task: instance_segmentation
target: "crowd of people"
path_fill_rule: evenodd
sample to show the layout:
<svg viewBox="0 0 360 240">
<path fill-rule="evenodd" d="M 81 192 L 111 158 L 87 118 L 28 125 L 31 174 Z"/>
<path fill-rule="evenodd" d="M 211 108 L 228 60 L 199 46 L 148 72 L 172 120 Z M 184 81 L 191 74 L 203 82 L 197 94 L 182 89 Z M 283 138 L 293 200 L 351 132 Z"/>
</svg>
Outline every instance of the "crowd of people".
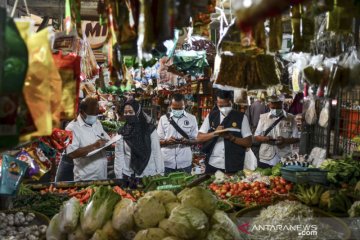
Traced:
<svg viewBox="0 0 360 240">
<path fill-rule="evenodd" d="M 261 167 L 270 167 L 279 162 L 281 157 L 292 153 L 291 145 L 299 141 L 298 133 L 294 116 L 284 110 L 282 100 L 275 96 L 270 97 L 265 104 L 264 97 L 261 97 L 252 104 L 246 113 L 234 110 L 231 91 L 217 91 L 216 105 L 205 119 L 199 129 L 196 117 L 185 110 L 185 97 L 180 94 L 175 94 L 171 97 L 170 112 L 164 115 L 159 119 L 158 123 L 144 112 L 139 102 L 133 99 L 128 100 L 119 111 L 126 121 L 124 126 L 119 132 L 120 138 L 115 144 L 115 153 L 114 168 L 116 179 L 139 179 L 145 176 L 160 175 L 178 171 L 190 173 L 192 169 L 192 144 L 202 144 L 202 151 L 205 155 L 205 173 L 214 173 L 219 170 L 231 174 L 243 169 L 246 152 L 252 149 L 258 159 L 257 165 Z M 110 139 L 97 118 L 99 106 L 96 98 L 88 97 L 81 101 L 78 117 L 67 125 L 66 130 L 73 132 L 73 139 L 60 163 L 57 175 L 67 175 L 72 174 L 75 181 L 107 179 L 107 158 L 104 150 L 89 154 L 95 150 L 103 147 Z M 58 181 L 63 180 L 62 176 L 57 176 Z"/>
</svg>

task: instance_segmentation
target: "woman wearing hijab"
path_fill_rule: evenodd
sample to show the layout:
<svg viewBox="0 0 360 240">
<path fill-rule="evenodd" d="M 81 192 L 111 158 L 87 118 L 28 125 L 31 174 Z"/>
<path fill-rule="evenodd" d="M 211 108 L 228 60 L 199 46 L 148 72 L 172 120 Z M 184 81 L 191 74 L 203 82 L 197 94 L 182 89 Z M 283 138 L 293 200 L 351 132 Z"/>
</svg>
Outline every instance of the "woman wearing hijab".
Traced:
<svg viewBox="0 0 360 240">
<path fill-rule="evenodd" d="M 152 176 L 164 173 L 164 163 L 161 155 L 160 142 L 156 131 L 156 127 L 153 123 L 152 119 L 142 111 L 141 107 L 138 102 L 134 100 L 127 101 L 122 109 L 122 113 L 126 120 L 126 123 L 119 133 L 123 137 L 116 143 L 115 152 L 115 158 L 114 167 L 116 178 L 123 179 L 128 179 L 141 178 L 147 176 Z"/>
</svg>

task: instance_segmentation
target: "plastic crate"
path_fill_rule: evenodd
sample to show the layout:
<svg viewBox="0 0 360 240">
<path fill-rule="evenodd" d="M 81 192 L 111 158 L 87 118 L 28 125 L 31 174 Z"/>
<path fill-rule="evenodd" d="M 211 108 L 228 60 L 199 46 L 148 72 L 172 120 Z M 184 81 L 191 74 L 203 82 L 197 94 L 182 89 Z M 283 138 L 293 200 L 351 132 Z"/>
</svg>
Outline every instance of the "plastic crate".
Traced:
<svg viewBox="0 0 360 240">
<path fill-rule="evenodd" d="M 282 176 L 285 180 L 300 184 L 305 183 L 317 183 L 326 185 L 327 183 L 327 171 L 316 168 L 310 168 L 298 166 L 287 166 L 281 168 L 281 172 Z"/>
</svg>

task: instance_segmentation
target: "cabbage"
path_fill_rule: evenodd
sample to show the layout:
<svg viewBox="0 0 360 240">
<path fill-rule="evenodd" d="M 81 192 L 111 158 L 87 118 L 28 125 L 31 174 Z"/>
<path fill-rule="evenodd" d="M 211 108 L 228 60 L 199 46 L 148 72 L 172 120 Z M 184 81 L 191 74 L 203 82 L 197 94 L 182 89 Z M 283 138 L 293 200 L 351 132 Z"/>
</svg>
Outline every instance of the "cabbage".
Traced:
<svg viewBox="0 0 360 240">
<path fill-rule="evenodd" d="M 161 221 L 159 227 L 167 232 L 172 235 L 182 239 L 204 239 L 207 234 L 209 224 L 208 219 L 205 213 L 198 209 L 193 207 L 185 206 L 180 205 L 173 210 L 169 218 Z"/>
<path fill-rule="evenodd" d="M 90 240 L 108 240 L 107 236 L 103 231 L 99 229 L 98 231 L 97 229 Z"/>
<path fill-rule="evenodd" d="M 103 225 L 102 231 L 107 237 L 108 240 L 115 240 L 120 239 L 120 233 L 118 231 L 113 228 L 111 219 L 109 220 L 108 220 L 104 226 Z"/>
<path fill-rule="evenodd" d="M 69 233 L 73 232 L 76 228 L 78 224 L 81 208 L 80 203 L 78 199 L 73 197 L 69 200 L 65 202 L 64 203 L 61 212 L 61 216 L 60 227 L 61 231 L 65 233 Z"/>
<path fill-rule="evenodd" d="M 134 239 L 135 240 L 161 240 L 167 236 L 168 234 L 163 230 L 159 228 L 151 228 L 143 230 L 142 230 L 137 233 Z"/>
<path fill-rule="evenodd" d="M 66 239 L 66 235 L 61 232 L 60 229 L 61 217 L 61 213 L 57 213 L 59 214 L 54 215 L 50 222 L 46 232 L 46 239 L 49 240 L 61 240 Z"/>
<path fill-rule="evenodd" d="M 74 232 L 68 234 L 68 240 L 88 240 L 90 237 L 83 232 L 80 225 L 78 225 Z"/>
<path fill-rule="evenodd" d="M 144 196 L 152 196 L 154 197 L 162 203 L 165 204 L 172 202 L 176 202 L 177 201 L 177 197 L 176 196 L 173 192 L 169 191 L 165 191 L 158 190 L 154 191 L 151 191 L 145 194 Z"/>
<path fill-rule="evenodd" d="M 182 205 L 187 206 L 191 206 L 199 209 L 206 213 L 208 216 L 212 216 L 215 210 L 216 210 L 217 202 L 216 197 L 209 191 L 201 187 L 194 187 L 189 190 L 183 193 L 180 197 Z"/>
<path fill-rule="evenodd" d="M 165 206 L 166 212 L 166 216 L 169 217 L 173 209 L 179 206 L 181 204 L 177 202 L 170 202 L 171 203 L 167 203 Z"/>
<path fill-rule="evenodd" d="M 224 240 L 227 240 L 240 239 L 240 234 L 238 229 L 235 223 L 230 219 L 226 213 L 222 211 L 216 210 L 214 215 L 212 217 L 211 222 L 213 225 L 211 230 L 215 230 L 216 233 L 220 233 L 219 235 L 223 237 Z"/>
<path fill-rule="evenodd" d="M 80 221 L 82 229 L 86 234 L 93 234 L 97 229 L 101 229 L 108 219 L 110 219 L 113 211 L 114 207 L 119 200 L 120 196 L 114 192 L 110 189 L 104 186 L 100 186 L 94 194 L 91 200 L 84 208 L 80 216 Z"/>
<path fill-rule="evenodd" d="M 146 196 L 148 197 L 144 197 L 140 198 L 135 208 L 134 215 L 134 219 L 137 226 L 142 229 L 150 228 L 152 227 L 156 227 L 161 220 L 165 218 L 166 214 L 166 211 L 164 205 L 158 200 L 154 197 L 150 196 Z"/>
<path fill-rule="evenodd" d="M 131 230 L 134 226 L 134 220 L 133 213 L 134 215 L 135 204 L 132 200 L 125 198 L 116 204 L 113 214 L 112 221 L 112 226 L 117 230 L 121 232 L 126 232 Z"/>
</svg>

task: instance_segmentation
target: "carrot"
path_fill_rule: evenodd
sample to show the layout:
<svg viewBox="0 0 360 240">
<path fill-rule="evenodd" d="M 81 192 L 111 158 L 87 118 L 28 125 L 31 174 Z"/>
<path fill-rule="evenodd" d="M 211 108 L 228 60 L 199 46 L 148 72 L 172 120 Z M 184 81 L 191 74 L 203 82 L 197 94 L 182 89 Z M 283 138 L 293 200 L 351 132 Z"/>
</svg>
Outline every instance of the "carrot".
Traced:
<svg viewBox="0 0 360 240">
<path fill-rule="evenodd" d="M 113 189 L 119 194 L 122 196 L 124 196 L 128 193 L 122 189 L 118 186 L 115 186 Z"/>
<path fill-rule="evenodd" d="M 85 189 L 80 191 L 75 191 L 67 195 L 69 195 L 69 197 L 70 197 L 80 194 L 82 194 L 86 192 L 88 190 Z"/>
<path fill-rule="evenodd" d="M 53 192 L 53 185 L 52 183 L 49 187 L 49 192 Z"/>
</svg>

